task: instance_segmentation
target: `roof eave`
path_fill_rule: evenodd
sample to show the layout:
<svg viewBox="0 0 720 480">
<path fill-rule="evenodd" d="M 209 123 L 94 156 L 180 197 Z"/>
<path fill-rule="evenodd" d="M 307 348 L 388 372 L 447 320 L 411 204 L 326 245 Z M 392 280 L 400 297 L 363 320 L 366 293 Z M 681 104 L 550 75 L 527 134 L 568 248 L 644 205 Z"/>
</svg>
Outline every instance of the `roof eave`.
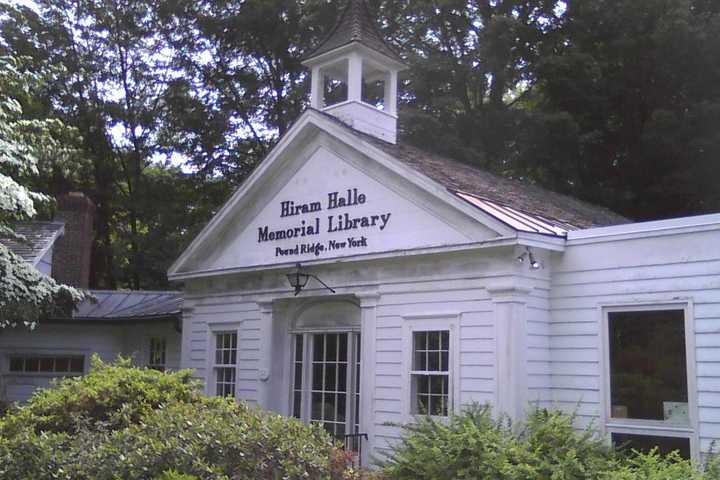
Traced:
<svg viewBox="0 0 720 480">
<path fill-rule="evenodd" d="M 382 60 L 398 71 L 403 71 L 409 68 L 404 62 L 402 58 L 398 55 L 391 56 L 365 45 L 362 41 L 352 40 L 348 42 L 330 50 L 316 55 L 312 54 L 306 58 L 302 59 L 301 64 L 306 67 L 310 68 L 327 63 L 331 63 L 336 57 L 356 48 L 361 48 L 365 54 L 378 60 Z"/>
</svg>

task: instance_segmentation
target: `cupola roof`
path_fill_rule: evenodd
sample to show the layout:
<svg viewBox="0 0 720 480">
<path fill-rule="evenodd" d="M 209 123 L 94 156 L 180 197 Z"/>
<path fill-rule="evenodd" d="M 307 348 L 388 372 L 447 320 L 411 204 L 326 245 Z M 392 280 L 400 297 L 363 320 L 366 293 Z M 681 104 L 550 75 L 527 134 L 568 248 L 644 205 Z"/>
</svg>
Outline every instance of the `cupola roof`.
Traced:
<svg viewBox="0 0 720 480">
<path fill-rule="evenodd" d="M 364 0 L 349 0 L 337 22 L 326 37 L 315 49 L 305 56 L 305 60 L 309 60 L 354 42 L 359 43 L 394 60 L 402 62 L 402 58 L 384 39 L 377 27 L 376 22 Z"/>
</svg>

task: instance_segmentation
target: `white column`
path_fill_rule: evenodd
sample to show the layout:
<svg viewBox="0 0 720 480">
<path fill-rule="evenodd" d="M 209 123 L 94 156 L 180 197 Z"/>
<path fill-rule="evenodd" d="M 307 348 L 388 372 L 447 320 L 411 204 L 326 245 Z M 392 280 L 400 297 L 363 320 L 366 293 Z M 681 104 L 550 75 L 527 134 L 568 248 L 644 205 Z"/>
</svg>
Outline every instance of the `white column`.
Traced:
<svg viewBox="0 0 720 480">
<path fill-rule="evenodd" d="M 260 360 L 258 368 L 258 379 L 257 396 L 258 404 L 261 408 L 268 409 L 273 409 L 272 383 L 272 361 L 275 352 L 272 351 L 273 343 L 273 306 L 272 302 L 258 302 L 258 306 L 260 311 L 260 341 L 259 350 Z"/>
<path fill-rule="evenodd" d="M 376 330 L 376 310 L 379 297 L 378 293 L 365 293 L 356 295 L 360 302 L 361 312 L 361 367 L 360 390 L 360 431 L 368 435 L 367 441 L 363 440 L 362 464 L 365 466 L 369 465 L 371 450 L 375 447 L 374 430 L 375 379 L 376 363 L 376 350 L 375 346 Z"/>
<path fill-rule="evenodd" d="M 324 76 L 320 67 L 316 66 L 312 68 L 311 75 L 311 107 L 320 110 L 324 108 Z"/>
<path fill-rule="evenodd" d="M 362 101 L 362 58 L 357 53 L 353 53 L 348 59 L 348 101 Z"/>
<path fill-rule="evenodd" d="M 384 98 L 385 111 L 392 115 L 397 115 L 397 104 L 398 82 L 398 72 L 394 70 L 388 73 L 385 80 L 384 87 L 385 87 Z"/>
<path fill-rule="evenodd" d="M 523 419 L 527 410 L 528 388 L 527 380 L 528 376 L 527 363 L 527 327 L 526 304 L 529 288 L 512 285 L 488 288 L 494 307 L 494 311 L 496 351 L 495 357 L 496 365 L 496 399 L 495 414 L 506 414 L 515 421 Z"/>
</svg>

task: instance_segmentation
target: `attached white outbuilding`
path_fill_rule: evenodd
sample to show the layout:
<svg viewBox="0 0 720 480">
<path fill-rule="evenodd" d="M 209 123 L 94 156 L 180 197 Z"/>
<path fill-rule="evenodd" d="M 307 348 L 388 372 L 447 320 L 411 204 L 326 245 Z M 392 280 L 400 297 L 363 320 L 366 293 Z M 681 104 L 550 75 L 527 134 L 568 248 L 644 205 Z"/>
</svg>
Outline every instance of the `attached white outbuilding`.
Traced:
<svg viewBox="0 0 720 480">
<path fill-rule="evenodd" d="M 313 73 L 312 105 L 173 266 L 168 276 L 185 284 L 181 366 L 194 369 L 209 395 L 229 395 L 289 416 L 320 423 L 340 438 L 365 434 L 363 457 L 380 454 L 399 438 L 399 425 L 419 414 L 445 416 L 472 402 L 491 404 L 495 410 L 519 419 L 533 406 L 577 411 L 579 426 L 592 424 L 615 440 L 639 446 L 658 445 L 696 458 L 720 438 L 720 214 L 635 224 L 606 210 L 396 143 L 396 78 L 401 65 L 377 34 L 362 1 L 351 1 L 332 37 L 305 61 Z M 323 96 L 327 76 L 347 83 L 347 98 L 331 106 Z M 384 82 L 383 110 L 365 101 L 363 84 Z"/>
</svg>

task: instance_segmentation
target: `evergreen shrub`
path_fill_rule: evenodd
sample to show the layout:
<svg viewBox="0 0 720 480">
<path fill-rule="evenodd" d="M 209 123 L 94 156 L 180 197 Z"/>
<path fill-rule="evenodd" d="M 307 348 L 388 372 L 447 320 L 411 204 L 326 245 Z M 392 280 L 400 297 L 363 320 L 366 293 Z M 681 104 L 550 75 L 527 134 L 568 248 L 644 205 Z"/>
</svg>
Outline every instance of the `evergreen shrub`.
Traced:
<svg viewBox="0 0 720 480">
<path fill-rule="evenodd" d="M 38 480 L 224 480 L 247 479 L 323 479 L 332 480 L 350 478 L 351 473 L 333 463 L 337 448 L 321 428 L 256 409 L 230 399 L 204 396 L 188 372 L 164 373 L 149 369 L 131 367 L 126 359 L 110 365 L 94 359 L 91 372 L 84 377 L 65 379 L 54 388 L 40 391 L 23 406 L 11 408 L 0 422 L 0 478 Z"/>
<path fill-rule="evenodd" d="M 537 410 L 530 413 L 528 420 L 523 426 L 514 425 L 505 418 L 495 419 L 488 408 L 475 405 L 448 419 L 420 417 L 413 423 L 402 426 L 403 432 L 402 439 L 381 462 L 383 478 L 397 480 L 461 480 L 468 479 L 521 480 L 720 480 L 720 459 L 712 457 L 703 468 L 679 457 L 675 452 L 667 457 L 654 452 L 616 451 L 599 435 L 591 429 L 580 431 L 573 427 L 574 417 L 557 411 Z"/>
</svg>

